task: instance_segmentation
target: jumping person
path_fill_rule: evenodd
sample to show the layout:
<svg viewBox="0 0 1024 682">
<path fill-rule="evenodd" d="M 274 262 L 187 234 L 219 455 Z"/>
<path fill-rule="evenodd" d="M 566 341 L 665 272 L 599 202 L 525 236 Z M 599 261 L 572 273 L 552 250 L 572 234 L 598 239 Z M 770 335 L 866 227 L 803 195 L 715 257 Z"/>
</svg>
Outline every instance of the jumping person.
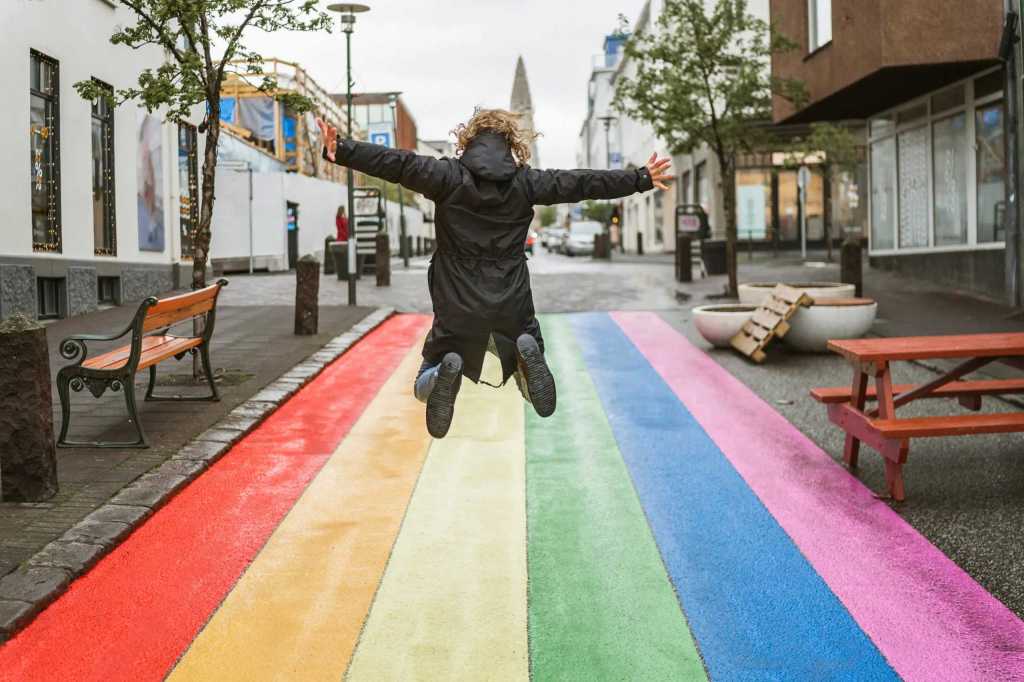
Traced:
<svg viewBox="0 0 1024 682">
<path fill-rule="evenodd" d="M 646 165 L 633 170 L 537 170 L 528 166 L 532 136 L 519 127 L 519 115 L 505 110 L 477 110 L 472 118 L 452 131 L 457 137 L 456 158 L 437 159 L 359 141 L 339 139 L 336 128 L 317 119 L 324 138 L 324 159 L 408 188 L 434 201 L 437 245 L 427 276 L 434 313 L 434 322 L 422 350 L 423 360 L 413 393 L 425 403 L 428 433 L 442 439 L 449 429 L 462 376 L 479 383 L 485 354 L 490 350 L 501 360 L 502 385 L 514 376 L 523 396 L 542 418 L 552 415 L 556 406 L 555 381 L 545 361 L 543 339 L 535 313 L 524 246 L 534 214 L 533 207 L 593 199 L 613 199 L 658 188 L 667 190 L 669 159 L 659 159 L 653 153 Z"/>
</svg>

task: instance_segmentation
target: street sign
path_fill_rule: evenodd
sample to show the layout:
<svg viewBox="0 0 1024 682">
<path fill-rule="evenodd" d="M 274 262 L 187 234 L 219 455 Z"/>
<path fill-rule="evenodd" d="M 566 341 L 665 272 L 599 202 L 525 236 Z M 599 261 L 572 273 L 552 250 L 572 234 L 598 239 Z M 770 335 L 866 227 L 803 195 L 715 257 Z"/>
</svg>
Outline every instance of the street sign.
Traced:
<svg viewBox="0 0 1024 682">
<path fill-rule="evenodd" d="M 798 186 L 801 188 L 805 188 L 809 185 L 810 181 L 810 170 L 805 166 L 801 166 L 798 172 Z"/>
<path fill-rule="evenodd" d="M 391 148 L 391 132 L 372 132 L 370 135 L 370 143 Z"/>
<path fill-rule="evenodd" d="M 688 215 L 684 214 L 678 216 L 677 227 L 678 231 L 684 233 L 696 233 L 700 231 L 701 225 L 701 221 L 698 215 L 692 214 Z"/>
</svg>

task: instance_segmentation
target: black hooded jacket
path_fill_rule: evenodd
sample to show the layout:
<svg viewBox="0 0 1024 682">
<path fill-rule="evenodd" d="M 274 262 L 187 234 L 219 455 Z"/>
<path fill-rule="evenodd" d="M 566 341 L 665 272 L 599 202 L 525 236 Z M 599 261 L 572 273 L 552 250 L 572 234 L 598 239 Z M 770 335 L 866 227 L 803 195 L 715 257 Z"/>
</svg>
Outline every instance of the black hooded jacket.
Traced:
<svg viewBox="0 0 1024 682">
<path fill-rule="evenodd" d="M 494 338 L 506 381 L 516 370 L 515 341 L 521 333 L 531 333 L 543 349 L 543 340 L 535 313 L 524 247 L 536 205 L 578 202 L 587 199 L 614 199 L 653 188 L 646 166 L 635 170 L 539 170 L 517 165 L 503 134 L 484 132 L 473 139 L 460 158 L 437 159 L 357 141 L 339 139 L 335 159 L 338 164 L 404 186 L 435 202 L 436 247 L 427 276 L 435 317 L 422 353 L 426 360 L 438 363 L 445 353 L 454 351 L 463 358 L 465 377 L 478 382 L 490 335 Z"/>
</svg>

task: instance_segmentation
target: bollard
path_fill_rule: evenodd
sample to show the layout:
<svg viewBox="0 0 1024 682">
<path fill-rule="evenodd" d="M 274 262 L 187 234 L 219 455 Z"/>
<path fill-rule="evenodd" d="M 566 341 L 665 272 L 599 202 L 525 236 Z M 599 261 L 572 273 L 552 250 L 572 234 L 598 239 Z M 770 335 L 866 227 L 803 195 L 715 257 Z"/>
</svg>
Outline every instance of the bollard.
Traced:
<svg viewBox="0 0 1024 682">
<path fill-rule="evenodd" d="M 860 242 L 850 235 L 843 243 L 841 247 L 841 265 L 840 282 L 855 285 L 855 297 L 861 297 L 863 293 L 862 270 L 862 247 Z"/>
<path fill-rule="evenodd" d="M 637 255 L 641 256 L 644 254 L 643 247 L 643 234 L 638 232 L 637 235 Z"/>
<path fill-rule="evenodd" d="M 345 281 L 348 277 L 348 256 L 347 251 L 348 241 L 336 241 L 331 244 L 331 258 L 335 265 L 336 276 L 339 281 Z"/>
<path fill-rule="evenodd" d="M 690 236 L 681 233 L 677 233 L 676 246 L 677 278 L 677 282 L 692 282 L 692 242 Z"/>
<path fill-rule="evenodd" d="M 316 335 L 318 331 L 318 298 L 320 274 L 320 263 L 311 255 L 305 255 L 296 262 L 296 280 L 295 327 L 293 332 L 297 335 Z"/>
<path fill-rule="evenodd" d="M 386 233 L 378 233 L 376 236 L 376 241 L 375 245 L 376 249 L 375 255 L 376 263 L 375 271 L 376 275 L 376 286 L 381 287 L 389 287 L 391 283 L 391 266 L 390 243 L 389 235 Z"/>
<path fill-rule="evenodd" d="M 333 237 L 329 236 L 325 238 L 323 265 L 323 273 L 326 275 L 331 275 L 336 273 L 336 264 L 330 247 L 332 243 L 337 240 Z"/>
<path fill-rule="evenodd" d="M 422 237 L 418 236 L 416 238 L 416 249 L 415 254 L 417 257 L 422 256 L 423 247 L 422 244 Z"/>
<path fill-rule="evenodd" d="M 56 454 L 53 432 L 52 392 L 48 349 L 45 328 L 22 314 L 16 313 L 0 324 L 0 478 L 2 485 L 0 500 L 7 502 L 43 502 L 58 492 Z"/>
</svg>

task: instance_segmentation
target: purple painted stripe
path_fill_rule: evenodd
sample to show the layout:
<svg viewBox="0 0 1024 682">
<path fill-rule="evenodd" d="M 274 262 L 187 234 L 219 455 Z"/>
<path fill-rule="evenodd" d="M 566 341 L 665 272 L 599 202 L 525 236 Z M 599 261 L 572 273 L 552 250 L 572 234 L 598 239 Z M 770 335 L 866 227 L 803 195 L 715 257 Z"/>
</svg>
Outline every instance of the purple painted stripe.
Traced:
<svg viewBox="0 0 1024 682">
<path fill-rule="evenodd" d="M 659 317 L 651 313 L 612 313 L 612 317 L 689 410 L 899 674 L 911 680 L 1024 680 L 1024 623 L 777 412 Z"/>
</svg>

